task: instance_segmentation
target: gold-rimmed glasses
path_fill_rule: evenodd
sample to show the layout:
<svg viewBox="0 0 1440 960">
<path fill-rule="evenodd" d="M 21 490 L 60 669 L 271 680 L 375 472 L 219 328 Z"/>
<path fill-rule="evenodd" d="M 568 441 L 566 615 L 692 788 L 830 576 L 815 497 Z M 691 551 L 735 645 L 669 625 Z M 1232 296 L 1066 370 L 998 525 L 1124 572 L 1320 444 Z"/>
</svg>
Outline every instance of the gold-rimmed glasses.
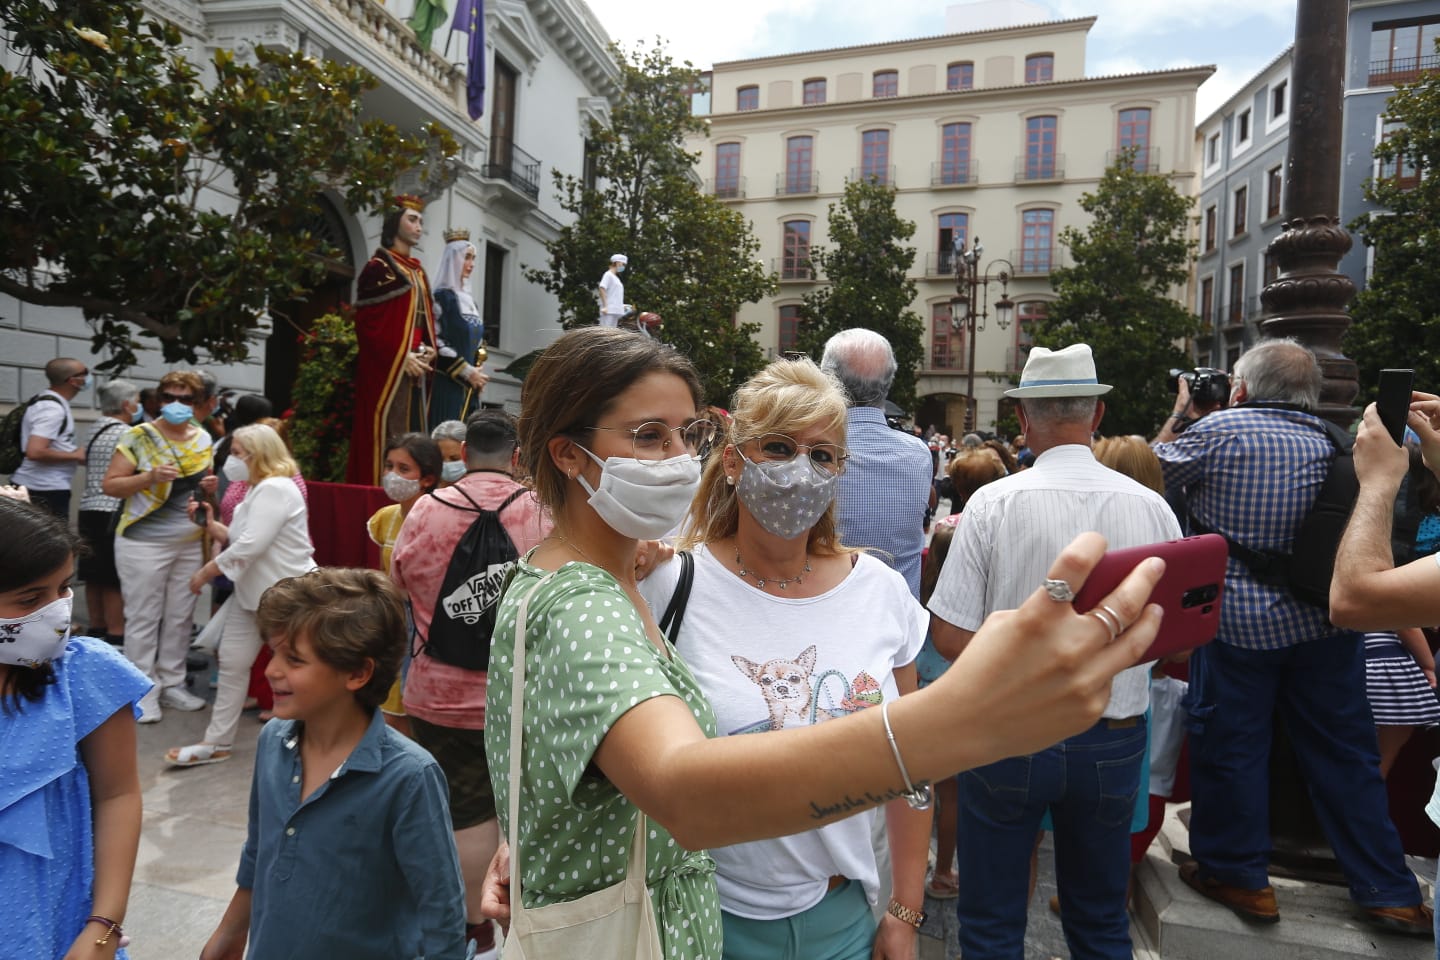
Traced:
<svg viewBox="0 0 1440 960">
<path fill-rule="evenodd" d="M 848 454 L 846 448 L 837 444 L 829 443 L 803 444 L 785 435 L 771 432 L 749 441 L 757 460 L 771 462 L 789 462 L 803 451 L 808 454 L 807 460 L 813 469 L 825 475 L 839 475 L 844 473 Z"/>
<path fill-rule="evenodd" d="M 589 429 L 627 433 L 631 434 L 633 455 L 638 460 L 649 462 L 661 461 L 675 455 L 670 451 L 676 434 L 687 453 L 699 457 L 707 456 L 714 442 L 716 434 L 715 424 L 707 419 L 697 419 L 678 427 L 672 427 L 659 421 L 649 421 L 634 427 L 612 427 L 594 426 Z"/>
</svg>

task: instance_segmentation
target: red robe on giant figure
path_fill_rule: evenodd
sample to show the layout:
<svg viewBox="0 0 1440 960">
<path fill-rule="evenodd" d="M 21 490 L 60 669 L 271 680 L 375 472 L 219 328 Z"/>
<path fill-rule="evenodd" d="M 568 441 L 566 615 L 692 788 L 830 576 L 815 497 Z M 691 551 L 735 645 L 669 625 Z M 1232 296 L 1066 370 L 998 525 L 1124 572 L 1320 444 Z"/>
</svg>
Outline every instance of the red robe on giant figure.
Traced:
<svg viewBox="0 0 1440 960">
<path fill-rule="evenodd" d="M 355 416 L 349 451 L 347 483 L 378 486 L 382 472 L 383 453 L 388 437 L 409 431 L 427 432 L 428 377 L 419 379 L 404 375 L 404 357 L 424 344 L 434 350 L 436 338 L 431 292 L 421 262 L 383 247 L 367 262 L 356 283 L 355 324 L 358 347 L 355 384 Z"/>
</svg>

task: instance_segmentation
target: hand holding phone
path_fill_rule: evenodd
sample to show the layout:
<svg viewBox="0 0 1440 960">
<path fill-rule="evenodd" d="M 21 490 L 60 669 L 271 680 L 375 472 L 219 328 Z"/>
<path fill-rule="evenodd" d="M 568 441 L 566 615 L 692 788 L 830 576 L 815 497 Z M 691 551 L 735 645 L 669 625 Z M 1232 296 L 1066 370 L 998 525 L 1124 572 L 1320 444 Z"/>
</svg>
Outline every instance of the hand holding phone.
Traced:
<svg viewBox="0 0 1440 960">
<path fill-rule="evenodd" d="M 1228 549 L 1225 539 L 1216 533 L 1106 552 L 1072 602 L 1076 611 L 1085 614 L 1116 588 L 1123 579 L 1144 559 L 1155 555 L 1166 561 L 1166 568 L 1149 601 L 1161 605 L 1165 614 L 1156 639 L 1137 663 L 1143 663 L 1163 658 L 1204 645 L 1212 640 L 1218 631 Z"/>
<path fill-rule="evenodd" d="M 1414 369 L 1382 369 L 1379 374 L 1377 402 L 1377 412 L 1395 444 L 1402 445 L 1411 403 L 1414 374 Z"/>
</svg>

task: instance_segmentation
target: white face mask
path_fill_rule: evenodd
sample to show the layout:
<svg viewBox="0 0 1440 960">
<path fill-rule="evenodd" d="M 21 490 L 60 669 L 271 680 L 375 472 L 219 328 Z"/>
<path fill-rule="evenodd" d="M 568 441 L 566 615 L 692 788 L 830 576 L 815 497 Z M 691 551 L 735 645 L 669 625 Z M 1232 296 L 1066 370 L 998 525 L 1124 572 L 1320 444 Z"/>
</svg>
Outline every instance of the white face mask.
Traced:
<svg viewBox="0 0 1440 960">
<path fill-rule="evenodd" d="M 381 485 L 385 492 L 393 501 L 402 502 L 418 495 L 421 489 L 421 483 L 419 479 L 411 479 L 402 477 L 394 472 L 388 472 L 381 478 Z"/>
<path fill-rule="evenodd" d="M 30 668 L 42 666 L 62 657 L 69 637 L 73 597 L 73 592 L 52 602 L 34 613 L 18 618 L 0 618 L 0 663 Z"/>
<path fill-rule="evenodd" d="M 234 482 L 247 482 L 250 476 L 247 462 L 232 454 L 225 461 L 222 467 L 222 471 L 227 480 Z"/>
<path fill-rule="evenodd" d="M 633 458 L 611 457 L 603 461 L 583 446 L 582 450 L 603 468 L 598 489 L 592 488 L 582 475 L 577 474 L 576 479 L 589 494 L 588 503 L 606 524 L 621 535 L 636 539 L 657 539 L 674 529 L 684 517 L 699 487 L 702 464 L 697 457 L 686 455 L 653 462 Z"/>
<path fill-rule="evenodd" d="M 462 460 L 457 461 L 449 461 L 442 464 L 442 469 L 441 476 L 442 480 L 448 483 L 454 483 L 464 476 L 466 472 L 466 463 Z"/>
</svg>

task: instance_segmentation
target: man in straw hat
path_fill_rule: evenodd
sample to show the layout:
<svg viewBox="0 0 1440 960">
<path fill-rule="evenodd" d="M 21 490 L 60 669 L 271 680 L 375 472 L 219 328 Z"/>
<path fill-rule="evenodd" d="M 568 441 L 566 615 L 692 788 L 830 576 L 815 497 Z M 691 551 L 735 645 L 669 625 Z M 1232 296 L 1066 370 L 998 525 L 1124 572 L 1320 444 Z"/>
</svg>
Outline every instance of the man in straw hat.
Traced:
<svg viewBox="0 0 1440 960">
<path fill-rule="evenodd" d="M 1023 954 L 1031 854 L 1046 809 L 1053 813 L 1057 876 L 1065 935 L 1073 956 L 1127 960 L 1133 956 L 1126 903 L 1132 816 L 1141 785 L 1149 691 L 1148 664 L 1118 674 L 1102 719 L 1089 730 L 1038 753 L 1004 761 L 961 774 L 958 852 L 960 944 L 966 960 L 1015 957 Z M 1110 386 L 1099 382 L 1090 346 L 1076 343 L 1059 350 L 1032 348 L 1018 386 L 1005 392 L 1019 401 L 1020 424 L 1036 457 L 1033 468 L 984 486 L 968 501 L 930 604 L 934 644 L 946 657 L 957 657 L 981 622 L 993 611 L 1016 608 L 1042 585 L 1055 602 L 1070 602 L 1074 595 L 1066 581 L 1045 579 L 1049 560 L 1082 531 L 1099 531 L 1113 550 L 1173 539 L 1181 535 L 1175 516 L 1161 495 L 1095 461 L 1090 441 L 1103 416 Z M 1117 636 L 1130 626 L 1100 607 L 1094 613 L 1097 628 Z"/>
</svg>

